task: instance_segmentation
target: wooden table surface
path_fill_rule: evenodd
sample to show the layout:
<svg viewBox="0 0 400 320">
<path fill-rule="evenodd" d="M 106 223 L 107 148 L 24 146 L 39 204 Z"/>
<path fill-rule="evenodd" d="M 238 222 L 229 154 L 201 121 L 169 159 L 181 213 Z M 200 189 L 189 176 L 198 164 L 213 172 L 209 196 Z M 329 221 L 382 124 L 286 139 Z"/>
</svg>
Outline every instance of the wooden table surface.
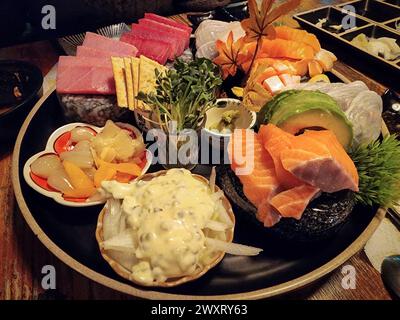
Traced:
<svg viewBox="0 0 400 320">
<path fill-rule="evenodd" d="M 132 297 L 121 294 L 96 283 L 84 277 L 68 267 L 49 252 L 34 235 L 25 222 L 15 202 L 11 180 L 11 164 L 12 152 L 0 145 L 0 289 L 0 299 L 52 299 L 56 298 L 67 299 L 132 299 Z M 341 284 L 343 277 L 340 268 L 311 286 L 285 296 L 288 299 L 328 300 L 333 299 L 343 300 L 378 299 L 392 299 L 383 285 L 380 275 L 372 266 L 362 251 L 346 262 L 356 269 L 356 289 L 343 289 Z M 57 53 L 49 42 L 38 42 L 11 48 L 0 49 L 0 59 L 19 59 L 33 62 L 39 66 L 45 75 L 57 61 Z M 342 63 L 337 62 L 335 68 L 351 80 L 363 80 L 371 89 L 381 93 L 385 90 L 383 86 Z M 44 265 L 52 265 L 56 268 L 57 289 L 44 292 L 41 286 L 42 275 L 41 270 Z M 297 11 L 305 10 L 322 5 L 318 0 L 305 0 Z"/>
</svg>

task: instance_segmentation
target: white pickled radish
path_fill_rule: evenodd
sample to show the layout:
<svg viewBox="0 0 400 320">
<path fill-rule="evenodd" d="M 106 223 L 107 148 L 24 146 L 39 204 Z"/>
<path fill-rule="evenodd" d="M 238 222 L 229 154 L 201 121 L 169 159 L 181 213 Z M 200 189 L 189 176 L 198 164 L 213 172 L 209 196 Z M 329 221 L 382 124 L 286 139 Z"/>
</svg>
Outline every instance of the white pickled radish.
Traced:
<svg viewBox="0 0 400 320">
<path fill-rule="evenodd" d="M 76 152 L 70 151 L 72 152 L 64 152 L 60 154 L 60 156 L 63 161 L 67 161 L 71 162 L 76 165 L 82 169 L 89 169 L 93 167 L 93 158 L 89 157 L 86 153 L 80 152 Z"/>
<path fill-rule="evenodd" d="M 60 154 L 60 157 L 62 161 L 66 160 L 71 162 L 83 169 L 90 169 L 93 167 L 94 163 L 93 157 L 90 148 L 90 143 L 87 141 L 82 141 L 77 144 L 76 145 L 72 151 L 67 151 Z"/>
<path fill-rule="evenodd" d="M 48 177 L 47 182 L 51 187 L 63 193 L 65 192 L 73 189 L 73 187 L 64 169 L 65 168 L 60 167 L 62 168 L 56 170 Z"/>
<path fill-rule="evenodd" d="M 77 142 L 84 141 L 88 141 L 92 139 L 94 135 L 93 134 L 92 130 L 88 129 L 90 128 L 82 127 L 77 127 L 71 130 L 71 141 L 76 143 Z"/>
<path fill-rule="evenodd" d="M 225 252 L 226 253 L 234 255 L 251 256 L 255 256 L 264 250 L 258 248 L 244 245 L 232 243 L 230 243 L 216 239 L 208 238 L 206 238 L 206 244 L 216 250 Z"/>
<path fill-rule="evenodd" d="M 133 252 L 136 248 L 136 247 L 133 236 L 129 230 L 124 230 L 124 231 L 113 237 L 109 239 L 102 242 L 101 245 L 105 250 L 113 250 L 120 251 Z"/>
<path fill-rule="evenodd" d="M 75 145 L 73 150 L 71 151 L 83 151 L 90 152 L 90 142 L 85 140 L 79 142 Z"/>
<path fill-rule="evenodd" d="M 47 179 L 53 172 L 57 170 L 62 169 L 62 165 L 60 160 L 58 156 L 54 154 L 49 154 L 40 157 L 34 161 L 31 165 L 31 169 L 34 174 L 40 177 Z"/>
<path fill-rule="evenodd" d="M 120 221 L 122 212 L 121 207 L 121 202 L 120 200 L 112 199 L 112 198 L 107 201 L 105 208 L 106 210 L 103 221 L 103 235 L 105 240 L 107 240 L 114 237 L 118 235 L 119 231 Z"/>
</svg>

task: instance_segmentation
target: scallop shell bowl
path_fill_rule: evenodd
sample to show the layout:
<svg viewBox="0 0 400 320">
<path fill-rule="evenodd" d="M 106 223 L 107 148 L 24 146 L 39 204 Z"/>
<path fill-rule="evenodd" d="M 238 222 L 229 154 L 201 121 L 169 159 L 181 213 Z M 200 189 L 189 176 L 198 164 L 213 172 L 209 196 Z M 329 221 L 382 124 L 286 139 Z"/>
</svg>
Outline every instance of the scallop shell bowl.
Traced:
<svg viewBox="0 0 400 320">
<path fill-rule="evenodd" d="M 230 110 L 239 110 L 239 116 L 235 123 L 235 129 L 249 129 L 253 127 L 256 123 L 257 117 L 256 113 L 245 108 L 240 100 L 231 98 L 222 98 L 216 100 L 217 106 L 212 108 L 207 111 L 205 125 L 203 130 L 203 134 L 210 143 L 213 148 L 225 150 L 228 144 L 231 134 L 232 133 L 223 133 L 215 131 L 209 128 L 216 124 L 220 122 L 223 113 Z"/>
<path fill-rule="evenodd" d="M 108 255 L 107 250 L 105 250 L 101 244 L 104 240 L 103 233 L 103 223 L 106 212 L 105 208 L 99 214 L 96 231 L 96 239 L 99 245 L 101 254 L 115 272 L 120 276 L 136 284 L 137 285 L 149 287 L 173 287 L 198 279 L 219 263 L 225 257 L 225 252 L 218 252 L 213 259 L 208 265 L 201 269 L 198 269 L 195 274 L 179 277 L 171 278 L 164 282 L 154 282 L 150 284 L 146 284 L 136 281 L 131 275 L 130 271 Z M 226 242 L 230 243 L 233 241 L 235 222 L 235 217 L 230 203 L 224 194 L 222 201 L 223 205 L 227 212 L 232 222 L 233 226 L 225 231 L 226 233 Z M 137 180 L 149 181 L 155 178 L 166 174 L 167 170 L 163 170 L 155 173 L 148 173 L 138 178 Z M 205 184 L 209 184 L 208 180 L 202 176 L 194 174 L 192 176 Z M 215 192 L 217 192 L 221 189 L 217 186 L 215 186 Z"/>
</svg>

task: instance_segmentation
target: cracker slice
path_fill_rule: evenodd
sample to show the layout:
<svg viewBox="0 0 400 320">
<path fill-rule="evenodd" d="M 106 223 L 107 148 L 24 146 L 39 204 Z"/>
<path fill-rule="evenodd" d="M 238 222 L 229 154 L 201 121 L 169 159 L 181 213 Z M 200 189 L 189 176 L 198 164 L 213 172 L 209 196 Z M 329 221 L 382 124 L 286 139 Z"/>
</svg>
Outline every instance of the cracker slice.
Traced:
<svg viewBox="0 0 400 320">
<path fill-rule="evenodd" d="M 134 100 L 133 81 L 132 70 L 131 63 L 131 59 L 125 56 L 124 60 L 125 72 L 125 76 L 127 92 L 128 106 L 130 110 L 134 110 Z"/>
<path fill-rule="evenodd" d="M 116 87 L 117 99 L 117 103 L 119 107 L 128 107 L 128 103 L 127 92 L 125 76 L 125 68 L 124 59 L 119 57 L 111 57 L 113 69 L 114 78 Z"/>
<path fill-rule="evenodd" d="M 131 60 L 131 66 L 133 81 L 133 87 L 134 103 L 134 107 L 135 109 L 139 108 L 139 103 L 142 101 L 138 101 L 136 98 L 137 94 L 138 96 L 139 77 L 139 69 L 140 59 L 136 57 L 132 57 Z"/>
<path fill-rule="evenodd" d="M 140 91 L 147 94 L 153 92 L 155 89 L 156 84 L 155 69 L 162 71 L 166 71 L 166 68 L 155 61 L 148 58 L 142 55 L 140 56 L 139 77 L 139 84 L 138 91 Z M 143 104 L 142 109 L 148 110 L 149 108 L 147 105 Z"/>
</svg>

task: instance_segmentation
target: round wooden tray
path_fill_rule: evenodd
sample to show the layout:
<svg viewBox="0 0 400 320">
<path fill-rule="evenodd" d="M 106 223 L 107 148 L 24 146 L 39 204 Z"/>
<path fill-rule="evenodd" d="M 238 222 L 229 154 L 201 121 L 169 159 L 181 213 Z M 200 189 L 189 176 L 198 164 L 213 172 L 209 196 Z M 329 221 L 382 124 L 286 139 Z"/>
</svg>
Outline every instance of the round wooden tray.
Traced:
<svg viewBox="0 0 400 320">
<path fill-rule="evenodd" d="M 357 207 L 346 224 L 334 239 L 306 248 L 290 247 L 256 232 L 252 225 L 237 216 L 234 242 L 263 247 L 263 253 L 257 257 L 236 257 L 227 255 L 220 264 L 196 281 L 173 288 L 163 288 L 151 289 L 133 285 L 116 274 L 101 256 L 95 237 L 97 219 L 102 207 L 82 208 L 70 208 L 64 207 L 42 196 L 27 186 L 22 175 L 22 169 L 25 161 L 34 153 L 41 150 L 53 130 L 65 123 L 53 87 L 36 105 L 28 116 L 22 127 L 17 139 L 12 162 L 12 178 L 17 201 L 23 215 L 29 226 L 41 242 L 56 256 L 66 264 L 83 275 L 101 284 L 124 293 L 138 297 L 150 299 L 257 299 L 275 296 L 301 288 L 333 271 L 361 249 L 379 225 L 385 214 L 385 210 L 373 208 Z M 205 170 L 200 165 L 197 170 Z"/>
</svg>

